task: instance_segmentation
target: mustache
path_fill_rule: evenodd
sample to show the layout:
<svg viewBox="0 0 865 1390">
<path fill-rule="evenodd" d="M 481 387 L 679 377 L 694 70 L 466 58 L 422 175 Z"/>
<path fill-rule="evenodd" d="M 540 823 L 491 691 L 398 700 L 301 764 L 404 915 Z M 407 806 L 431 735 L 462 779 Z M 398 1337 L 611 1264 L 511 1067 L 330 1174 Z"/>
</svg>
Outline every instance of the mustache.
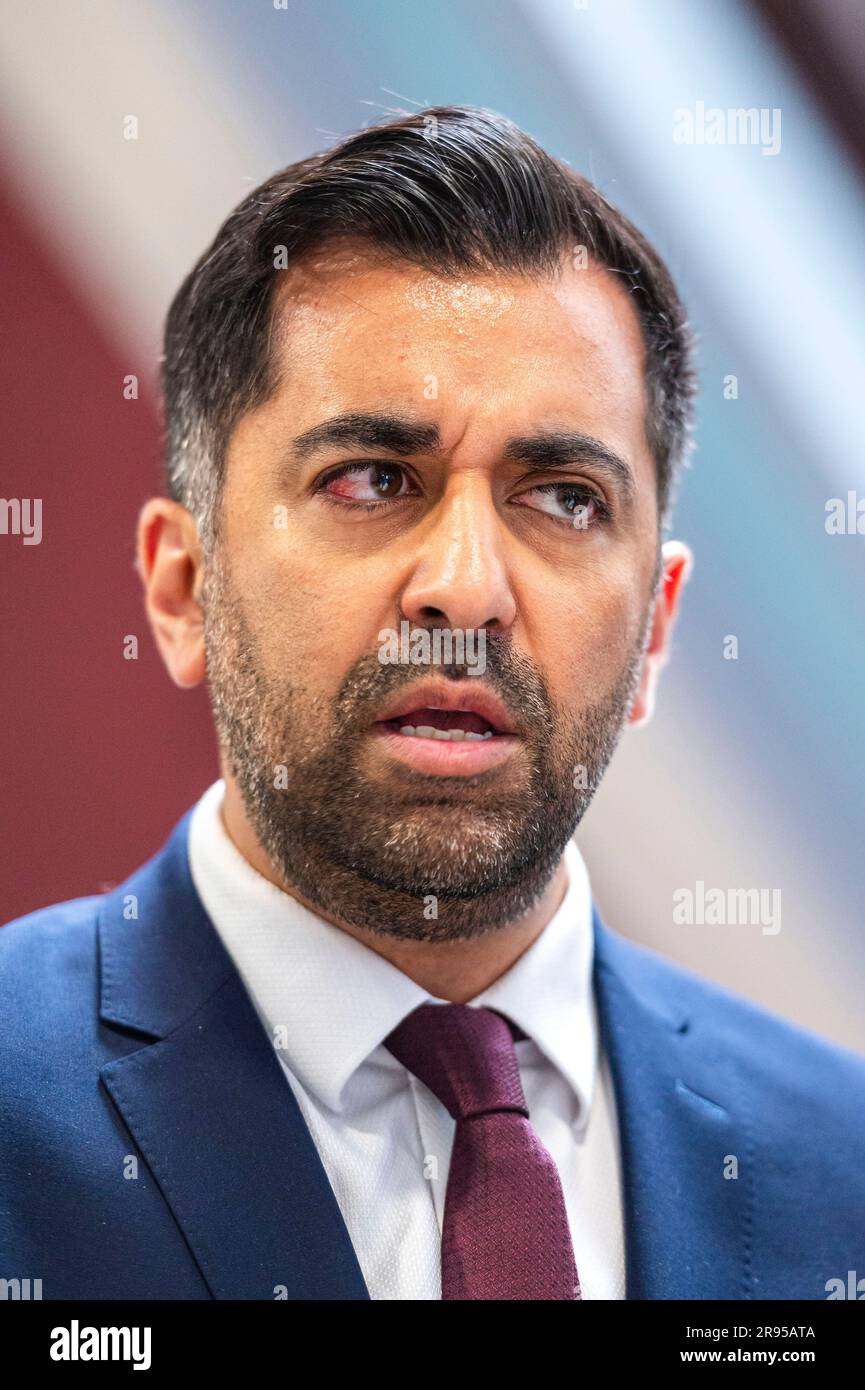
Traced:
<svg viewBox="0 0 865 1390">
<path fill-rule="evenodd" d="M 433 675 L 455 683 L 466 682 L 468 692 L 478 683 L 464 664 L 437 662 L 414 664 L 381 664 L 378 651 L 363 654 L 346 674 L 337 692 L 334 703 L 338 723 L 345 733 L 358 732 L 367 729 L 384 703 L 404 690 Z M 516 651 L 511 633 L 486 635 L 486 665 L 482 681 L 497 694 L 509 710 L 517 714 L 529 730 L 548 731 L 552 725 L 554 707 L 544 675 L 525 654 Z"/>
</svg>

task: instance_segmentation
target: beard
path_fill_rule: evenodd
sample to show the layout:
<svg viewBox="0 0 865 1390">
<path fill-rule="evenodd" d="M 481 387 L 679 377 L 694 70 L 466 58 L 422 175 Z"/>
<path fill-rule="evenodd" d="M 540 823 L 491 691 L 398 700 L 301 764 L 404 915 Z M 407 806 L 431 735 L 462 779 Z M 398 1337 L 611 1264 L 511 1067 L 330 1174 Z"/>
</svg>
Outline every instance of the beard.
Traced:
<svg viewBox="0 0 865 1390">
<path fill-rule="evenodd" d="M 436 665 L 433 669 L 380 664 L 377 650 L 362 657 L 349 670 L 332 700 L 310 690 L 300 674 L 271 676 L 231 578 L 220 546 L 207 563 L 203 597 L 207 682 L 222 756 L 241 793 L 247 817 L 279 880 L 330 919 L 402 940 L 442 942 L 475 938 L 518 920 L 540 900 L 613 755 L 638 686 L 650 610 L 647 604 L 639 635 L 609 692 L 577 712 L 559 707 L 536 665 L 515 650 L 510 635 L 487 634 L 485 679 L 519 720 L 523 748 L 503 764 L 477 776 L 432 777 L 392 762 L 383 776 L 364 769 L 371 728 L 386 700 L 430 674 L 473 687 L 465 666 Z"/>
</svg>

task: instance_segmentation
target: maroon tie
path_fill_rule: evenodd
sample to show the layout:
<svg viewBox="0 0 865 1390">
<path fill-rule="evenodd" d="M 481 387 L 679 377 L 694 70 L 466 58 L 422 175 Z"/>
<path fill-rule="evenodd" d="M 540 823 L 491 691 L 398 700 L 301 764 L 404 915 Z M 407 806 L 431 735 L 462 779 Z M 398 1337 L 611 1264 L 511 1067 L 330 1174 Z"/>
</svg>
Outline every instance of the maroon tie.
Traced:
<svg viewBox="0 0 865 1390">
<path fill-rule="evenodd" d="M 490 1009 L 461 1004 L 423 1004 L 410 1013 L 384 1042 L 393 1055 L 437 1097 L 456 1122 L 446 1193 L 441 1254 L 442 1300 L 573 1300 L 582 1298 L 560 1179 L 555 1164 L 531 1126 L 521 1082 L 512 1032 L 524 1037 L 504 1016 Z"/>
</svg>

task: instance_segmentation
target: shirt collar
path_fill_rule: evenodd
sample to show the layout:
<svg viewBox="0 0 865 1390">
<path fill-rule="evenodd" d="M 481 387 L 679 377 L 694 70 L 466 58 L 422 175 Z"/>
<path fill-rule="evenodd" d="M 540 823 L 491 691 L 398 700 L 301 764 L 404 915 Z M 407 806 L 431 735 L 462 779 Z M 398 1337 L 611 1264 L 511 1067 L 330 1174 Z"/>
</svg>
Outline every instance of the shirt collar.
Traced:
<svg viewBox="0 0 865 1390">
<path fill-rule="evenodd" d="M 558 909 L 538 937 L 507 971 L 470 1003 L 497 1009 L 516 1023 L 569 1082 L 579 1101 L 578 1125 L 585 1124 L 590 1110 L 596 1072 L 598 1026 L 592 986 L 593 954 L 592 898 L 587 868 L 574 840 L 566 845 L 564 857 L 568 875 L 568 888 Z"/>
<path fill-rule="evenodd" d="M 272 1041 L 301 1085 L 332 1111 L 341 1112 L 347 1085 L 356 1071 L 415 1007 L 436 998 L 375 951 L 314 913 L 259 874 L 242 855 L 228 835 L 220 814 L 225 782 L 219 780 L 206 791 L 192 812 L 189 835 L 190 871 L 203 905 L 233 960 Z M 591 896 L 587 868 L 573 840 L 564 851 L 569 881 L 563 901 L 545 929 L 506 973 L 469 1003 L 497 1009 L 515 1022 L 532 1040 L 517 1047 L 536 1045 L 570 1083 L 579 1101 L 578 1126 L 585 1123 L 591 1106 L 597 1058 L 597 1022 L 591 985 L 593 944 Z"/>
</svg>

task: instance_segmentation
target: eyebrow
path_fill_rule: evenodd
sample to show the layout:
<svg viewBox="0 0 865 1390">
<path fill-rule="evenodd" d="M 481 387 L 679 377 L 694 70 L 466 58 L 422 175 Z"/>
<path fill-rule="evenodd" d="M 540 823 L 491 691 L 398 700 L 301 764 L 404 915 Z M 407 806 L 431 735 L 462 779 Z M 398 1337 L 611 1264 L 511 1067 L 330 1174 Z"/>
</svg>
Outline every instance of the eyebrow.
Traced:
<svg viewBox="0 0 865 1390">
<path fill-rule="evenodd" d="M 419 422 L 389 413 L 355 412 L 341 414 L 318 424 L 296 437 L 291 447 L 296 461 L 302 461 L 323 450 L 337 446 L 384 449 L 401 456 L 433 452 L 441 448 L 441 437 L 437 425 Z M 590 464 L 624 495 L 626 501 L 632 504 L 636 497 L 636 482 L 632 469 L 616 452 L 599 440 L 582 432 L 569 430 L 551 430 L 508 439 L 502 455 L 509 461 L 523 463 L 536 470 L 553 470 L 581 464 Z"/>
<path fill-rule="evenodd" d="M 546 431 L 535 435 L 513 438 L 507 441 L 503 456 L 511 461 L 523 462 L 538 470 L 553 470 L 587 462 L 623 493 L 627 502 L 632 503 L 636 497 L 636 482 L 632 469 L 618 454 L 596 438 L 578 431 Z"/>
<path fill-rule="evenodd" d="M 292 452 L 297 460 L 301 461 L 324 449 L 338 445 L 366 448 L 383 448 L 395 453 L 407 456 L 413 453 L 431 452 L 439 448 L 441 443 L 439 429 L 433 424 L 424 424 L 386 413 L 356 413 L 342 414 L 317 424 L 297 437 L 292 443 Z"/>
</svg>

